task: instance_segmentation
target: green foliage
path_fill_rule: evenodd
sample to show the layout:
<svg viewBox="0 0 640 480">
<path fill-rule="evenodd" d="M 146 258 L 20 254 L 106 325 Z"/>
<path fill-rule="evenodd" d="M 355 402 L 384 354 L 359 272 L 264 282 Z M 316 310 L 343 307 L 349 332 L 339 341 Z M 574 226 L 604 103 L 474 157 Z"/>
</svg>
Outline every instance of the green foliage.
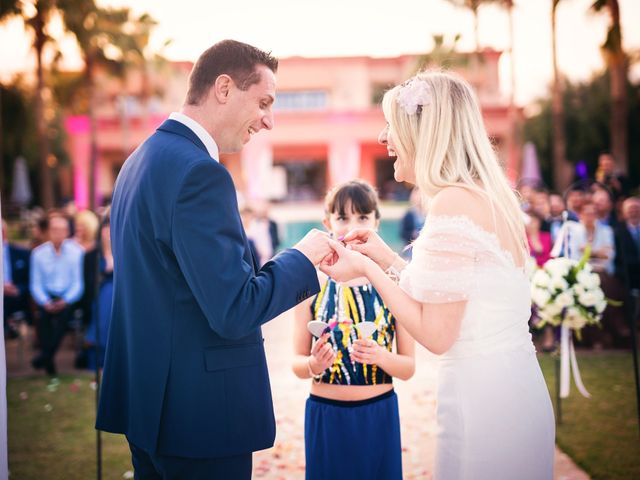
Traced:
<svg viewBox="0 0 640 480">
<path fill-rule="evenodd" d="M 2 164 L 4 168 L 4 184 L 0 186 L 1 191 L 11 192 L 13 168 L 15 160 L 18 156 L 23 156 L 27 161 L 35 203 L 38 204 L 39 198 L 39 190 L 35 187 L 39 179 L 37 138 L 33 104 L 33 91 L 25 85 L 22 79 L 18 76 L 11 85 L 0 85 L 0 112 L 2 116 L 3 138 Z M 54 116 L 49 125 L 49 137 L 51 144 L 51 152 L 56 158 L 60 164 L 68 164 L 70 160 L 65 147 L 65 140 L 66 136 L 63 124 L 62 111 L 53 108 Z"/>
<path fill-rule="evenodd" d="M 458 51 L 458 43 L 461 38 L 461 34 L 457 34 L 450 40 L 443 35 L 439 34 L 432 35 L 434 43 L 433 49 L 428 53 L 422 55 L 418 58 L 417 63 L 416 71 L 435 67 L 449 69 L 459 67 L 465 67 L 469 65 L 470 55 L 466 53 L 462 53 Z"/>
<path fill-rule="evenodd" d="M 565 110 L 565 127 L 567 146 L 567 159 L 574 164 L 580 161 L 585 161 L 591 174 L 595 172 L 599 152 L 611 149 L 610 128 L 611 107 L 609 78 L 608 72 L 594 77 L 589 81 L 582 83 L 567 83 L 563 98 L 563 103 Z M 552 134 L 553 128 L 551 108 L 551 97 L 539 100 L 537 105 L 538 113 L 527 119 L 524 128 L 524 140 L 535 143 L 544 179 L 548 185 L 552 185 Z M 634 85 L 628 84 L 629 115 L 628 121 L 629 143 L 629 175 L 633 184 L 637 185 L 640 181 L 640 84 Z"/>
</svg>

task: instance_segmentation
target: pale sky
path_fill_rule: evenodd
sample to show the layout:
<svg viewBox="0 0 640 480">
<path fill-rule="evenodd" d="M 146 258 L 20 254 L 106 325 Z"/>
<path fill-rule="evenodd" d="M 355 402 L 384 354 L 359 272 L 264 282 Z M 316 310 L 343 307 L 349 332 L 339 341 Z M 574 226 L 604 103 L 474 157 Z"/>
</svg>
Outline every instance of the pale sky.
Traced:
<svg viewBox="0 0 640 480">
<path fill-rule="evenodd" d="M 463 34 L 458 49 L 465 51 L 473 48 L 473 24 L 471 12 L 453 7 L 444 0 L 244 0 L 225 3 L 202 0 L 160 1 L 154 0 L 99 0 L 100 5 L 131 6 L 135 13 L 149 12 L 159 23 L 151 42 L 158 46 L 168 39 L 172 40 L 164 55 L 173 60 L 195 60 L 200 53 L 218 40 L 231 37 L 270 51 L 277 57 L 300 56 L 342 56 L 363 55 L 380 57 L 428 51 L 432 46 L 431 34 L 442 33 L 452 38 L 455 33 Z M 516 80 L 516 101 L 523 106 L 544 94 L 551 79 L 550 9 L 552 0 L 516 0 L 514 20 L 514 41 Z M 560 68 L 571 80 L 584 80 L 604 67 L 599 48 L 606 36 L 608 15 L 592 13 L 589 8 L 594 0 L 562 0 L 558 10 L 558 43 Z M 20 22 L 14 21 L 0 26 L 0 78 L 6 79 L 14 72 L 32 68 L 33 56 L 29 48 L 29 41 Z M 506 13 L 494 6 L 485 6 L 480 11 L 480 45 L 502 50 L 508 48 L 508 18 Z M 640 50 L 640 0 L 619 0 L 625 49 Z M 67 65 L 79 67 L 79 61 L 73 53 L 73 39 L 63 41 Z M 505 54 L 501 63 L 501 77 L 505 95 L 509 89 L 509 56 Z M 54 29 L 53 36 L 60 38 L 61 32 Z M 635 78 L 640 77 L 637 67 L 633 72 Z"/>
</svg>

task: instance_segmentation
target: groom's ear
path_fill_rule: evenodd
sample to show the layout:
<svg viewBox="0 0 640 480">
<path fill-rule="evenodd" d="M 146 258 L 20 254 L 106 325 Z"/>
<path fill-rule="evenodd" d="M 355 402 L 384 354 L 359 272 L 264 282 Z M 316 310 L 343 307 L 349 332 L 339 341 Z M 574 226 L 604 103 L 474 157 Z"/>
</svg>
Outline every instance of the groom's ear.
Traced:
<svg viewBox="0 0 640 480">
<path fill-rule="evenodd" d="M 219 103 L 223 104 L 227 103 L 231 89 L 233 85 L 233 80 L 229 75 L 225 74 L 220 74 L 216 79 L 212 87 L 211 93 L 213 93 Z"/>
</svg>

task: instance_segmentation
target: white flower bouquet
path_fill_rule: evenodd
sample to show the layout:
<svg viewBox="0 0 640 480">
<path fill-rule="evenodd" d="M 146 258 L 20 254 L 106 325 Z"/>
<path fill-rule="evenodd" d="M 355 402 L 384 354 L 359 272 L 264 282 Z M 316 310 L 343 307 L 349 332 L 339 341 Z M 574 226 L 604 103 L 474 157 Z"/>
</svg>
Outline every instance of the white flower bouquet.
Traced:
<svg viewBox="0 0 640 480">
<path fill-rule="evenodd" d="M 536 270 L 531 279 L 531 293 L 535 323 L 539 329 L 548 324 L 555 326 L 563 325 L 574 331 L 579 338 L 581 329 L 587 325 L 599 324 L 603 313 L 608 303 L 600 286 L 600 279 L 587 262 L 590 253 L 588 249 L 581 260 L 577 261 L 562 257 L 549 259 L 543 267 Z"/>
</svg>

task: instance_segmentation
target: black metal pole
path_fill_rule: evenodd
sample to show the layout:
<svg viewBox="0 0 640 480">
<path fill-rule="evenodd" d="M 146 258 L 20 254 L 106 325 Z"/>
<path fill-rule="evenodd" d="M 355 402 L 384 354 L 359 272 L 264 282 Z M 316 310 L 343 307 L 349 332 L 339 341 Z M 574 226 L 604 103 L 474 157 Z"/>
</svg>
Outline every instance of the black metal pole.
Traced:
<svg viewBox="0 0 640 480">
<path fill-rule="evenodd" d="M 556 411 L 556 424 L 561 426 L 562 422 L 562 410 L 560 390 L 561 388 L 561 380 L 560 382 L 561 374 L 561 362 L 560 347 L 557 349 L 555 359 L 555 377 Z"/>
<path fill-rule="evenodd" d="M 96 417 L 97 415 L 100 392 L 101 368 L 100 325 L 100 311 L 99 298 L 101 279 L 100 262 L 102 251 L 102 231 L 106 224 L 109 215 L 105 215 L 105 218 L 100 220 L 96 241 L 96 251 L 94 283 L 95 287 L 94 294 L 94 312 L 93 319 L 96 329 L 94 351 L 95 349 L 95 374 L 96 392 L 95 397 Z M 101 431 L 96 429 L 96 475 L 97 480 L 102 480 L 102 454 Z"/>
<path fill-rule="evenodd" d="M 639 435 L 640 433 L 640 373 L 638 357 L 638 341 L 637 320 L 640 313 L 640 290 L 633 288 L 630 292 L 628 296 L 629 303 L 626 309 L 631 334 L 631 338 L 633 357 L 634 366 L 637 408 Z"/>
</svg>

